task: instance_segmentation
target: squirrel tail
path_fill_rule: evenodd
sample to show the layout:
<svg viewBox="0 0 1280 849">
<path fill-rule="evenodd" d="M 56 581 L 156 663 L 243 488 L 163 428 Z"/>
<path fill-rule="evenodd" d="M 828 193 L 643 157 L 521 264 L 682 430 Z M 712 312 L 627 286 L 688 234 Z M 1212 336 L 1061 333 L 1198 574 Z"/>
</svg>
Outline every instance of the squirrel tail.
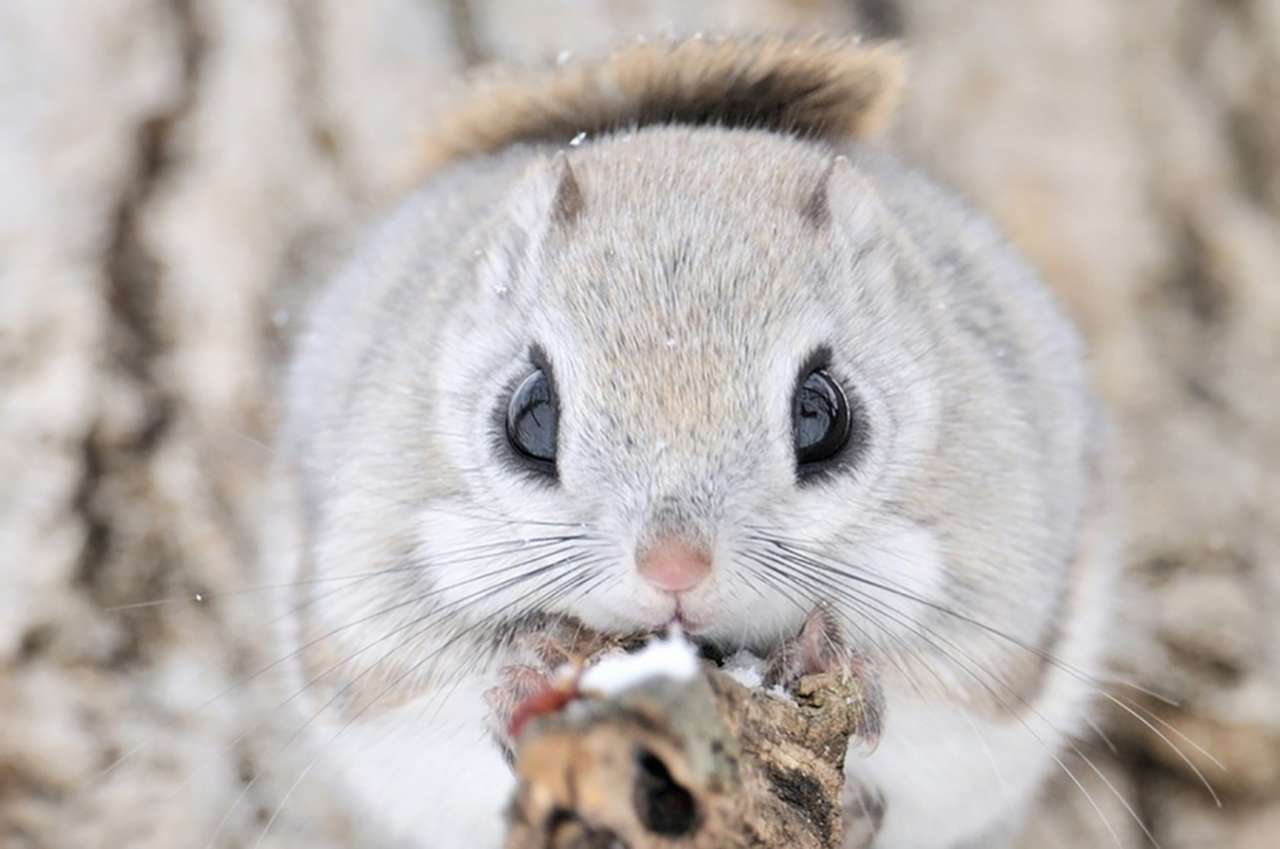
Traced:
<svg viewBox="0 0 1280 849">
<path fill-rule="evenodd" d="M 519 142 L 563 140 L 625 128 L 675 124 L 758 128 L 809 137 L 828 138 L 866 137 L 886 123 L 898 100 L 905 67 L 902 52 L 894 44 L 864 44 L 855 39 L 822 37 L 802 40 L 775 37 L 694 39 L 633 43 L 599 59 L 577 61 L 535 71 L 492 70 L 468 81 L 454 107 L 445 111 L 424 152 L 427 171 L 459 157 L 490 153 Z"/>
</svg>

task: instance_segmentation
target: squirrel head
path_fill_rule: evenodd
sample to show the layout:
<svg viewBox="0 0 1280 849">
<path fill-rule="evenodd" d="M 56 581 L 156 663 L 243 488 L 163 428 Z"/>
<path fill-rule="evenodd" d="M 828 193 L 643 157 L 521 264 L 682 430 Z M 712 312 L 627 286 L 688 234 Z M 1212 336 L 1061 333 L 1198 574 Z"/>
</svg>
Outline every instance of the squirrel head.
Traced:
<svg viewBox="0 0 1280 849">
<path fill-rule="evenodd" d="M 796 631 L 815 600 L 830 600 L 868 654 L 892 645 L 923 646 L 918 624 L 943 604 L 976 616 L 996 605 L 1017 611 L 1017 638 L 1032 642 L 1053 631 L 1082 495 L 1085 402 L 1078 343 L 1028 270 L 1005 250 L 991 228 L 955 199 L 855 139 L 881 119 L 897 88 L 879 50 L 764 42 L 754 55 L 735 42 L 641 48 L 574 78 L 563 68 L 527 84 L 511 101 L 477 101 L 438 149 L 449 163 L 407 203 L 320 310 L 322 329 L 299 360 L 294 418 L 311 417 L 303 459 L 318 469 L 313 549 L 320 574 L 393 569 L 386 581 L 359 583 L 333 603 L 364 610 L 384 606 L 389 584 L 427 614 L 464 629 L 544 613 L 571 616 L 602 632 L 660 628 L 674 620 L 707 640 L 761 649 Z M 938 634 L 974 633 L 955 618 L 933 618 Z"/>
<path fill-rule="evenodd" d="M 500 514 L 544 523 L 567 522 L 585 537 L 581 575 L 594 575 L 600 585 L 547 606 L 604 630 L 657 629 L 674 619 L 706 638 L 762 645 L 797 628 L 806 610 L 785 602 L 786 574 L 802 573 L 807 550 L 860 551 L 857 567 L 910 573 L 921 587 L 942 582 L 940 549 L 931 531 L 904 515 L 898 497 L 927 463 L 937 464 L 940 363 L 928 280 L 878 194 L 873 178 L 820 141 L 804 141 L 768 131 L 675 126 L 621 132 L 535 159 L 467 247 L 471 304 L 440 329 L 439 398 L 429 428 L 442 434 L 443 455 L 454 458 L 470 495 Z M 443 565 L 445 584 L 466 580 L 470 564 Z M 448 546 L 483 537 L 485 522 L 479 519 Z M 807 577 L 812 593 L 833 575 Z"/>
</svg>

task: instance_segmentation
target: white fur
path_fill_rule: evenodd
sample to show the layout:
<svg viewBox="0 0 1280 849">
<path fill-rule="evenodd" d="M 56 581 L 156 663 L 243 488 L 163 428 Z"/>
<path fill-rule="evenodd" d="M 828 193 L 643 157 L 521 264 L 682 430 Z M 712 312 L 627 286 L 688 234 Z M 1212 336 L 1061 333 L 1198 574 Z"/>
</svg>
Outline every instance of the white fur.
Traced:
<svg viewBox="0 0 1280 849">
<path fill-rule="evenodd" d="M 1012 825 L 1086 715 L 1089 686 L 1054 666 L 1005 693 L 1003 684 L 1042 642 L 1065 662 L 1095 672 L 1113 551 L 1094 539 L 1090 469 L 1099 439 L 1077 338 L 1037 280 L 978 214 L 885 156 L 851 145 L 833 167 L 831 146 L 758 131 L 658 127 L 586 143 L 558 162 L 542 147 L 519 148 L 454 167 L 408 201 L 324 294 L 294 364 L 281 443 L 305 523 L 298 558 L 276 558 L 289 581 L 367 573 L 337 595 L 300 583 L 295 639 L 340 628 L 313 665 L 386 641 L 341 669 L 341 680 L 391 681 L 399 707 L 375 694 L 373 711 L 337 717 L 333 760 L 371 817 L 423 849 L 495 846 L 510 777 L 488 737 L 483 692 L 516 657 L 496 645 L 441 642 L 490 620 L 534 611 L 569 615 L 601 631 L 660 629 L 674 616 L 675 602 L 637 577 L 633 553 L 650 536 L 677 533 L 704 543 L 713 553 L 713 577 L 680 601 L 696 635 L 761 653 L 798 630 L 810 606 L 832 595 L 850 641 L 885 677 L 887 712 L 879 750 L 849 759 L 851 775 L 885 794 L 886 816 L 878 849 L 947 849 Z M 859 400 L 869 435 L 864 452 L 815 483 L 796 480 L 790 404 L 798 372 L 812 353 L 828 348 L 828 370 Z M 513 383 L 530 371 L 534 346 L 551 362 L 562 409 L 555 483 L 520 470 L 495 419 Z M 786 550 L 769 539 L 813 553 L 827 566 L 766 560 Z M 582 209 L 555 209 L 563 180 L 574 179 Z M 803 212 L 819 186 L 828 216 Z M 409 636 L 426 628 L 425 645 L 450 647 L 438 658 Z"/>
<path fill-rule="evenodd" d="M 314 742 L 324 750 L 328 766 L 349 786 L 359 801 L 358 808 L 376 811 L 376 829 L 409 846 L 441 849 L 500 846 L 504 830 L 501 813 L 515 784 L 509 768 L 487 737 L 485 726 L 478 721 L 486 712 L 480 683 L 473 681 L 465 683 L 442 704 L 438 694 L 429 694 L 368 721 L 354 724 L 344 730 L 330 723 L 317 731 Z"/>
<path fill-rule="evenodd" d="M 1046 778 L 1057 771 L 1067 776 L 1068 784 L 1093 778 L 1089 765 L 1069 752 L 1097 698 L 1097 680 L 1104 653 L 1106 628 L 1111 619 L 1106 572 L 1096 572 L 1081 586 L 1082 615 L 1072 623 L 1044 693 L 1029 704 L 1022 704 L 990 677 L 986 680 L 1022 715 L 997 721 L 973 715 L 936 700 L 921 697 L 913 684 L 890 672 L 885 683 L 886 720 L 881 744 L 869 755 L 853 746 L 846 760 L 846 772 L 852 785 L 877 788 L 886 801 L 884 820 L 875 847 L 948 847 L 980 838 L 987 846 L 1017 827 Z M 1082 808 L 1114 808 L 1113 802 L 1078 788 Z M 1108 822 L 1100 812 L 1106 826 L 1118 829 L 1125 824 Z M 975 672 L 982 666 L 968 663 Z"/>
</svg>

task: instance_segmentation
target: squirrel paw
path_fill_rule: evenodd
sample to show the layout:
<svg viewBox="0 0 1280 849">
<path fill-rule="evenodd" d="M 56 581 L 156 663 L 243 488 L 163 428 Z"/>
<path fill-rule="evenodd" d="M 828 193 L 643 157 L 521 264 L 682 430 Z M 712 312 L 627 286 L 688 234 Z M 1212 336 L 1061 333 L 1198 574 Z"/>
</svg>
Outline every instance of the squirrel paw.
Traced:
<svg viewBox="0 0 1280 849">
<path fill-rule="evenodd" d="M 835 675 L 856 680 L 863 705 L 863 723 L 858 735 L 861 745 L 869 752 L 874 750 L 879 740 L 884 709 L 883 695 L 878 682 L 878 676 L 865 657 L 846 643 L 838 618 L 825 606 L 819 605 L 810 612 L 798 634 L 779 645 L 768 657 L 764 681 L 766 687 L 779 686 L 791 692 L 801 688 L 802 680 L 809 677 Z"/>
<path fill-rule="evenodd" d="M 485 692 L 484 698 L 489 708 L 490 733 L 510 764 L 514 759 L 515 739 L 524 723 L 531 716 L 530 709 L 535 701 L 556 690 L 549 675 L 545 672 L 530 666 L 508 666 L 499 670 L 499 683 Z"/>
</svg>

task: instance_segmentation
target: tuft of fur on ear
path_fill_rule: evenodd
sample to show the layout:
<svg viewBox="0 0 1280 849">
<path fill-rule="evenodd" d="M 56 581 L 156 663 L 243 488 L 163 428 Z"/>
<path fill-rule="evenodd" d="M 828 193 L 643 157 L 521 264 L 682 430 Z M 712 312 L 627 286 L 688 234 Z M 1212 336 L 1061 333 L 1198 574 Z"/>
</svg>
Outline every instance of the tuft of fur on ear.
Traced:
<svg viewBox="0 0 1280 849">
<path fill-rule="evenodd" d="M 834 218 L 842 221 L 847 229 L 857 232 L 871 227 L 877 215 L 877 192 L 871 179 L 855 170 L 846 155 L 835 155 L 830 158 L 811 192 L 799 207 L 802 217 L 817 229 L 825 229 Z"/>
<path fill-rule="evenodd" d="M 551 166 L 556 184 L 551 210 L 553 220 L 562 225 L 571 224 L 578 216 L 582 209 L 584 201 L 581 188 L 564 151 L 558 151 Z"/>
<path fill-rule="evenodd" d="M 894 44 L 866 45 L 855 39 L 823 37 L 802 40 L 775 37 L 711 39 L 701 38 L 632 44 L 601 58 L 533 71 L 494 70 L 477 77 L 464 87 L 453 108 L 447 109 L 424 151 L 428 171 L 456 158 L 493 152 L 522 141 L 569 141 L 581 133 L 594 134 L 622 128 L 664 124 L 708 125 L 758 128 L 818 138 L 866 137 L 884 125 L 897 103 L 904 73 L 904 56 Z"/>
</svg>

